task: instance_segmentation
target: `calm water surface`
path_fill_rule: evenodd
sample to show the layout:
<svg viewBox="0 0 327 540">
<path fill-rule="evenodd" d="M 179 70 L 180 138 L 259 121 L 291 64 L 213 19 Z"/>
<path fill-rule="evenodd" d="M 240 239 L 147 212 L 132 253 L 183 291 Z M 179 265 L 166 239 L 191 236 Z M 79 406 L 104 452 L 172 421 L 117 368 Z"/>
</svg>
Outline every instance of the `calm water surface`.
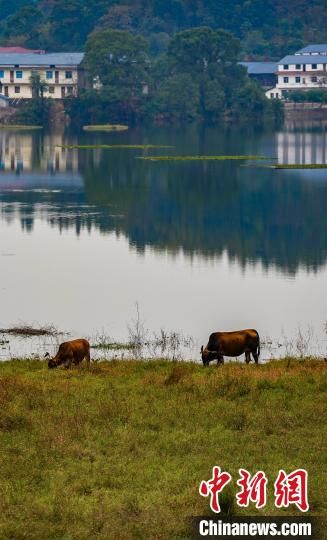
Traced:
<svg viewBox="0 0 327 540">
<path fill-rule="evenodd" d="M 0 327 L 6 328 L 18 323 L 37 324 L 51 323 L 75 337 L 86 336 L 94 339 L 104 334 L 114 340 L 128 340 L 128 325 L 133 325 L 137 301 L 142 321 L 149 332 L 176 331 L 195 340 L 183 356 L 199 359 L 199 346 L 206 341 L 211 331 L 255 327 L 267 343 L 262 356 L 268 358 L 285 351 L 285 344 L 294 349 L 299 331 L 310 342 L 306 351 L 326 355 L 324 325 L 327 320 L 326 298 L 327 268 L 327 170 L 278 170 L 254 167 L 247 161 L 199 162 L 154 162 L 137 159 L 145 155 L 265 155 L 284 163 L 327 163 L 327 124 L 287 124 L 279 130 L 259 130 L 236 127 L 224 128 L 205 128 L 201 127 L 136 129 L 122 134 L 48 134 L 0 131 Z M 8 343 L 0 347 L 0 358 L 24 354 L 39 354 L 55 348 L 57 340 L 19 340 L 2 336 Z M 135 150 L 119 149 L 62 149 L 59 144 L 172 144 L 170 149 Z"/>
</svg>

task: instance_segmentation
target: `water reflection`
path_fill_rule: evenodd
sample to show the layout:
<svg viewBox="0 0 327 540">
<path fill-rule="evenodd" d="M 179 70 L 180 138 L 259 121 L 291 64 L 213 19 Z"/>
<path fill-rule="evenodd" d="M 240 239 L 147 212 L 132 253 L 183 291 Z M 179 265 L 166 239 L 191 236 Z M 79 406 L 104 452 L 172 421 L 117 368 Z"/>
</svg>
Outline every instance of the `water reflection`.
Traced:
<svg viewBox="0 0 327 540">
<path fill-rule="evenodd" d="M 7 223 L 19 220 L 24 231 L 32 232 L 35 219 L 42 219 L 58 230 L 73 229 L 78 236 L 82 230 L 98 230 L 102 234 L 113 232 L 124 235 L 138 252 L 143 253 L 146 247 L 173 254 L 181 251 L 188 256 L 198 255 L 204 258 L 220 258 L 225 251 L 230 260 L 235 260 L 244 267 L 247 263 L 261 262 L 266 268 L 274 266 L 289 274 L 294 274 L 301 267 L 315 272 L 326 263 L 327 247 L 327 215 L 326 210 L 327 192 L 326 171 L 277 171 L 272 169 L 245 167 L 246 163 L 237 161 L 177 163 L 146 162 L 136 158 L 149 151 L 144 150 L 66 149 L 61 145 L 81 143 L 170 144 L 176 147 L 168 150 L 155 149 L 151 153 L 258 155 L 277 156 L 281 163 L 326 163 L 326 125 L 301 125 L 288 123 L 280 132 L 228 128 L 216 129 L 191 127 L 186 130 L 156 129 L 133 131 L 126 134 L 82 135 L 78 138 L 61 134 L 45 135 L 38 133 L 0 133 L 1 162 L 0 183 L 0 205 L 1 219 Z"/>
<path fill-rule="evenodd" d="M 327 126 L 320 122 L 303 122 L 301 123 L 288 121 L 285 125 L 284 130 L 276 134 L 277 142 L 277 154 L 279 163 L 290 164 L 308 164 L 312 163 L 323 164 L 327 163 Z"/>
</svg>

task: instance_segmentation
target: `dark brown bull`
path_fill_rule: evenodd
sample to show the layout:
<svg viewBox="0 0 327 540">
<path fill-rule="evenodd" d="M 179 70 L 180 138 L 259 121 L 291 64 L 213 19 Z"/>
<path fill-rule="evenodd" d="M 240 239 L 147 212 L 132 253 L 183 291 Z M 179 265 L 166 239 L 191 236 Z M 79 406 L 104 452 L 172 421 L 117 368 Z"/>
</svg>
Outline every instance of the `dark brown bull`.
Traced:
<svg viewBox="0 0 327 540">
<path fill-rule="evenodd" d="M 217 363 L 224 363 L 224 356 L 235 357 L 245 353 L 245 360 L 248 364 L 251 360 L 251 353 L 255 362 L 258 363 L 260 352 L 260 340 L 258 332 L 254 329 L 248 329 L 232 332 L 215 332 L 210 335 L 208 343 L 205 348 L 201 347 L 202 362 L 205 366 L 209 365 L 210 361 L 217 359 Z"/>
<path fill-rule="evenodd" d="M 89 342 L 85 339 L 75 339 L 75 340 L 64 342 L 60 345 L 57 353 L 54 357 L 49 360 L 48 364 L 48 368 L 54 368 L 59 366 L 63 364 L 67 369 L 73 364 L 78 364 L 83 361 L 85 357 L 89 366 L 90 362 L 90 346 Z M 46 356 L 49 354 L 47 352 Z"/>
</svg>

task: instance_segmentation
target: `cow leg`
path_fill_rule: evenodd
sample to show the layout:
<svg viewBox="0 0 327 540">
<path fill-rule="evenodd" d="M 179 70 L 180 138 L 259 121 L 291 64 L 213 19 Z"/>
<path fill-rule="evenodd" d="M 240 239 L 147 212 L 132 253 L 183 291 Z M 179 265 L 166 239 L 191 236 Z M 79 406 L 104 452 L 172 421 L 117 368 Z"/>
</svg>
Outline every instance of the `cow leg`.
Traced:
<svg viewBox="0 0 327 540">
<path fill-rule="evenodd" d="M 250 351 L 245 351 L 245 360 L 248 365 L 251 360 L 251 358 Z"/>
<path fill-rule="evenodd" d="M 258 355 L 256 351 L 252 351 L 252 355 L 256 364 L 258 364 Z"/>
<path fill-rule="evenodd" d="M 224 364 L 224 359 L 222 355 L 218 355 L 217 360 L 217 365 L 222 364 Z"/>
<path fill-rule="evenodd" d="M 71 366 L 73 362 L 74 358 L 73 359 L 73 354 L 72 354 L 68 356 L 67 357 L 64 362 L 64 365 L 66 369 L 69 369 Z"/>
<path fill-rule="evenodd" d="M 90 352 L 89 350 L 86 356 L 86 360 L 88 368 L 90 367 L 90 363 L 91 359 L 90 356 Z"/>
</svg>

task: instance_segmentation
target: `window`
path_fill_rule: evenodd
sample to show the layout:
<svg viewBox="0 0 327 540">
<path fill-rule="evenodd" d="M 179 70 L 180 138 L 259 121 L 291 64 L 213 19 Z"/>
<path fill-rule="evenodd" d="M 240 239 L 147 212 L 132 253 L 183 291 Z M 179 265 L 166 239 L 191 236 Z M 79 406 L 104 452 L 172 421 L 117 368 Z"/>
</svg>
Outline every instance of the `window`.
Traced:
<svg viewBox="0 0 327 540">
<path fill-rule="evenodd" d="M 71 95 L 69 96 L 73 95 L 73 87 L 67 87 L 67 95 Z"/>
<path fill-rule="evenodd" d="M 65 78 L 68 79 L 72 79 L 72 71 L 66 71 L 65 74 Z"/>
<path fill-rule="evenodd" d="M 317 64 L 312 64 L 312 69 L 317 69 Z"/>
<path fill-rule="evenodd" d="M 274 98 L 274 93 L 270 93 L 270 98 Z"/>
<path fill-rule="evenodd" d="M 301 68 L 301 64 L 296 64 L 295 68 L 298 70 L 302 69 Z"/>
<path fill-rule="evenodd" d="M 284 83 L 288 83 L 289 81 L 289 77 L 283 77 L 283 81 Z"/>
<path fill-rule="evenodd" d="M 3 78 L 4 76 L 4 71 L 2 70 L 0 70 L 0 78 Z"/>
<path fill-rule="evenodd" d="M 17 94 L 21 93 L 20 92 L 20 86 L 15 86 L 14 88 L 14 92 Z"/>
<path fill-rule="evenodd" d="M 290 65 L 287 64 L 283 65 L 283 69 L 286 70 L 290 69 L 289 68 L 289 66 Z"/>
<path fill-rule="evenodd" d="M 46 79 L 48 80 L 53 78 L 53 71 L 46 71 Z"/>
<path fill-rule="evenodd" d="M 302 82 L 301 81 L 301 77 L 297 76 L 295 78 L 295 82 L 298 83 Z"/>
<path fill-rule="evenodd" d="M 318 77 L 314 76 L 312 78 L 311 76 L 311 81 L 315 83 L 317 82 L 317 78 Z"/>
<path fill-rule="evenodd" d="M 49 87 L 49 92 L 50 94 L 54 94 L 55 92 L 55 88 L 52 86 Z"/>
<path fill-rule="evenodd" d="M 19 70 L 21 71 L 16 71 L 16 78 L 18 79 L 22 79 L 23 77 L 23 71 Z"/>
</svg>

